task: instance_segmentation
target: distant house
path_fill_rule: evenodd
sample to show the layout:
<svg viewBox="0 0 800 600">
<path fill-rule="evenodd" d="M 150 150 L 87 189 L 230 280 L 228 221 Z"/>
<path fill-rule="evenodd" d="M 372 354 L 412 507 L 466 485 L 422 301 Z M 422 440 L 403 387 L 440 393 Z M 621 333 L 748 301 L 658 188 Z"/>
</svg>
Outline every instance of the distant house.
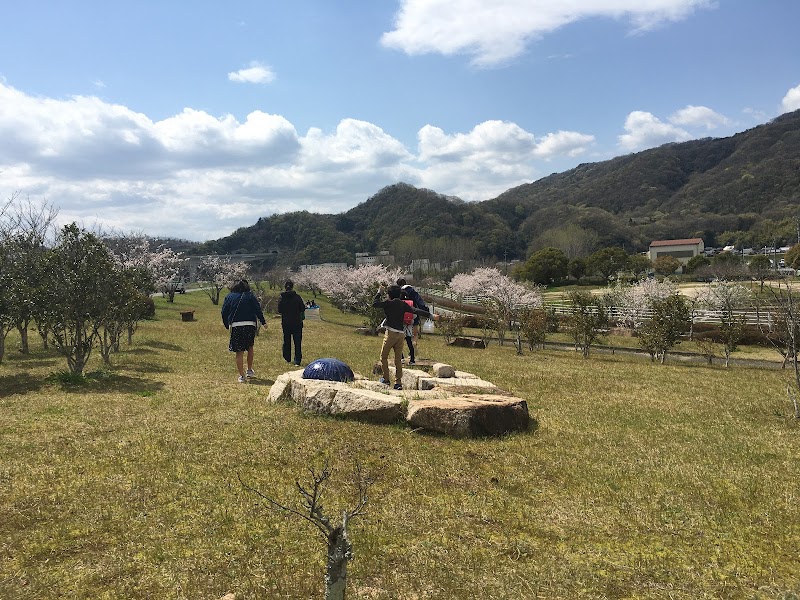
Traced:
<svg viewBox="0 0 800 600">
<path fill-rule="evenodd" d="M 346 269 L 348 265 L 345 263 L 323 263 L 319 264 L 306 264 L 300 265 L 300 272 L 307 272 L 325 268 L 340 269 Z"/>
<path fill-rule="evenodd" d="M 687 239 L 666 240 L 652 241 L 649 247 L 648 256 L 652 262 L 662 256 L 670 256 L 677 259 L 682 265 L 686 265 L 692 257 L 700 255 L 704 253 L 704 244 L 702 238 L 691 238 Z"/>
<path fill-rule="evenodd" d="M 377 255 L 372 255 L 369 253 L 361 253 L 357 252 L 355 255 L 355 262 L 356 266 L 381 264 L 385 266 L 391 266 L 394 262 L 394 256 L 389 253 L 389 251 L 379 251 Z"/>
</svg>

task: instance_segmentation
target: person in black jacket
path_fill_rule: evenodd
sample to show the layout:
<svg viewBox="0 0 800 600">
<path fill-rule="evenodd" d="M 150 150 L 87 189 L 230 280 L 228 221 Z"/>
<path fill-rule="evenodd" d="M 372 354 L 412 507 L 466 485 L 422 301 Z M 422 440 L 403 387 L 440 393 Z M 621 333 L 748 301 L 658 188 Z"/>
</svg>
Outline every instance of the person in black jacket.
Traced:
<svg viewBox="0 0 800 600">
<path fill-rule="evenodd" d="M 381 383 L 390 384 L 390 375 L 388 365 L 388 357 L 390 350 L 394 349 L 395 367 L 395 380 L 394 389 L 402 390 L 402 358 L 403 344 L 405 340 L 403 318 L 404 313 L 409 312 L 438 320 L 440 315 L 432 315 L 428 311 L 410 306 L 400 298 L 401 290 L 399 286 L 393 285 L 387 288 L 382 285 L 374 299 L 373 307 L 383 309 L 386 317 L 384 322 L 385 334 L 381 350 L 381 362 L 382 374 Z M 383 300 L 384 294 L 388 294 L 388 300 Z"/>
<path fill-rule="evenodd" d="M 244 383 L 251 377 L 256 376 L 253 369 L 254 349 L 254 343 L 256 332 L 257 320 L 266 325 L 265 318 L 257 298 L 252 294 L 247 280 L 241 280 L 231 287 L 231 292 L 227 295 L 223 303 L 221 311 L 222 320 L 225 327 L 230 330 L 229 350 L 236 353 L 236 363 L 239 374 L 238 382 Z M 247 371 L 244 370 L 244 351 L 247 351 Z"/>
<path fill-rule="evenodd" d="M 293 289 L 294 285 L 293 280 L 286 280 L 285 285 L 285 291 L 281 292 L 278 304 L 278 311 L 281 315 L 283 335 L 283 357 L 288 364 L 292 362 L 299 366 L 302 360 L 302 343 L 303 321 L 306 307 L 304 301 Z M 294 341 L 294 361 L 292 361 L 292 341 Z"/>
</svg>

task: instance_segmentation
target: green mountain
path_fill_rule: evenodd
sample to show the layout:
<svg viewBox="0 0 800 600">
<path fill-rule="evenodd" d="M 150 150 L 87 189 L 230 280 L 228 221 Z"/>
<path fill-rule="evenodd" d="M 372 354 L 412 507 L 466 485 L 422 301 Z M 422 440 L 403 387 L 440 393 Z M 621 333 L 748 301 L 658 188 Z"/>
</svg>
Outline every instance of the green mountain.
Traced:
<svg viewBox="0 0 800 600">
<path fill-rule="evenodd" d="M 702 236 L 707 246 L 729 244 L 756 246 L 797 242 L 797 220 L 800 216 L 800 110 L 780 116 L 768 123 L 727 138 L 710 138 L 671 144 L 597 163 L 586 164 L 509 190 L 494 199 L 471 203 L 401 183 L 385 187 L 365 202 L 342 214 L 328 215 L 299 212 L 260 218 L 256 224 L 238 230 L 230 236 L 202 244 L 201 251 L 225 253 L 246 252 L 271 252 L 278 262 L 291 265 L 319 262 L 352 262 L 355 251 L 391 250 L 400 262 L 423 257 L 444 261 L 462 258 L 521 258 L 544 245 L 572 244 L 573 255 L 603 246 L 622 246 L 629 251 L 645 250 L 652 240 Z"/>
</svg>

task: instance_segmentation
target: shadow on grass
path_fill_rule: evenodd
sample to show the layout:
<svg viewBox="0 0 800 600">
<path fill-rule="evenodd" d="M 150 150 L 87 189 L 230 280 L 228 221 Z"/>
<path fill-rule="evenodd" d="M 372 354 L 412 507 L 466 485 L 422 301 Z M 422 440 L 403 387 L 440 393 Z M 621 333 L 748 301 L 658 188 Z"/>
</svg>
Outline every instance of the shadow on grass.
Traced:
<svg viewBox="0 0 800 600">
<path fill-rule="evenodd" d="M 274 384 L 274 380 L 266 379 L 252 379 L 252 378 L 248 380 L 248 385 L 266 386 L 270 386 Z"/>
<path fill-rule="evenodd" d="M 165 387 L 163 383 L 142 378 L 102 372 L 100 375 L 88 374 L 81 383 L 56 382 L 65 392 L 82 394 L 106 392 L 115 392 L 132 393 L 140 395 L 144 393 L 153 393 L 161 390 Z"/>
<path fill-rule="evenodd" d="M 143 343 L 142 345 L 147 347 L 165 350 L 178 351 L 182 351 L 183 349 L 181 346 L 167 342 L 152 340 L 150 340 Z"/>
<path fill-rule="evenodd" d="M 0 377 L 0 398 L 10 396 L 14 394 L 23 394 L 37 391 L 43 387 L 46 382 L 42 377 L 38 377 L 26 372 L 27 373 L 19 373 L 12 375 Z"/>
<path fill-rule="evenodd" d="M 164 364 L 151 362 L 139 364 L 131 364 L 125 365 L 124 370 L 142 373 L 164 373 L 173 372 L 173 369 Z"/>
</svg>

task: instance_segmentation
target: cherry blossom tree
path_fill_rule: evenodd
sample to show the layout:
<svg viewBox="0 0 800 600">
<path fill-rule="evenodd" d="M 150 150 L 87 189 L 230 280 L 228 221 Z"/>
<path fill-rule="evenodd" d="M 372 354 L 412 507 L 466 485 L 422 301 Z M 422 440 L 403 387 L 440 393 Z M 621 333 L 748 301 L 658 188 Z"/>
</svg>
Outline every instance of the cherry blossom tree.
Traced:
<svg viewBox="0 0 800 600">
<path fill-rule="evenodd" d="M 479 268 L 467 274 L 458 274 L 453 277 L 449 285 L 450 291 L 459 296 L 476 296 L 480 302 L 486 309 L 486 317 L 497 334 L 501 346 L 504 342 L 509 326 L 519 330 L 522 309 L 529 307 L 538 308 L 543 305 L 541 292 L 539 288 L 531 287 L 516 282 L 503 274 L 497 268 Z"/>
<path fill-rule="evenodd" d="M 382 313 L 372 308 L 373 299 L 381 283 L 392 284 L 400 277 L 400 268 L 390 269 L 382 265 L 362 265 L 357 267 L 339 268 L 327 267 L 311 270 L 309 277 L 313 277 L 315 284 L 336 307 L 345 312 L 353 312 L 364 315 L 366 319 L 365 325 L 371 328 L 376 328 L 382 319 Z"/>
<path fill-rule="evenodd" d="M 197 279 L 205 284 L 204 290 L 211 300 L 213 305 L 218 305 L 221 293 L 224 288 L 245 277 L 249 266 L 243 262 L 233 262 L 229 259 L 214 255 L 202 258 L 197 268 Z"/>
<path fill-rule="evenodd" d="M 630 285 L 619 282 L 612 289 L 615 307 L 619 310 L 620 315 L 619 320 L 621 324 L 634 329 L 640 326 L 652 313 L 653 302 L 665 300 L 678 293 L 677 286 L 671 281 L 667 279 L 660 281 L 654 278 L 647 278 Z"/>
<path fill-rule="evenodd" d="M 752 301 L 752 293 L 748 288 L 737 282 L 720 281 L 709 284 L 698 292 L 696 296 L 699 305 L 716 312 L 720 322 L 720 334 L 725 360 L 725 366 L 728 367 L 731 353 L 735 350 L 744 332 L 746 322 L 744 316 L 736 311 L 747 307 Z"/>
<path fill-rule="evenodd" d="M 147 270 L 153 277 L 155 283 L 156 289 L 160 290 L 167 298 L 167 302 L 174 302 L 174 296 L 184 276 L 187 266 L 186 260 L 183 253 L 178 253 L 163 245 L 161 245 L 147 255 Z"/>
</svg>

